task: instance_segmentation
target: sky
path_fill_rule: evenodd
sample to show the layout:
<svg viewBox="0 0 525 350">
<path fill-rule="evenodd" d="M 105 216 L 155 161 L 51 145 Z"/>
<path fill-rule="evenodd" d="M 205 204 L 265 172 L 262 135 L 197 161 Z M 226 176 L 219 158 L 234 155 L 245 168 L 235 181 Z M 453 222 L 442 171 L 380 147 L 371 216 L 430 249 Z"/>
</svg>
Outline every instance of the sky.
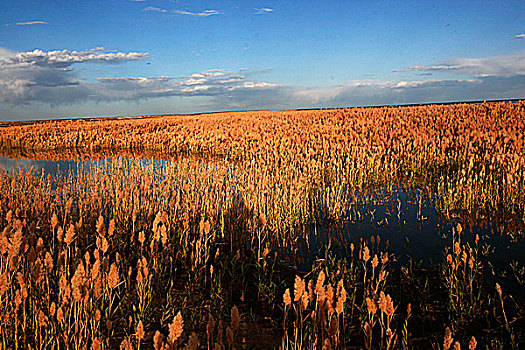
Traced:
<svg viewBox="0 0 525 350">
<path fill-rule="evenodd" d="M 85 117 L 208 112 L 230 110 L 314 108 L 520 98 L 525 98 L 525 0 L 427 1 L 233 0 L 211 1 L 185 0 L 86 0 L 79 1 L 0 0 L 0 121 Z"/>
</svg>

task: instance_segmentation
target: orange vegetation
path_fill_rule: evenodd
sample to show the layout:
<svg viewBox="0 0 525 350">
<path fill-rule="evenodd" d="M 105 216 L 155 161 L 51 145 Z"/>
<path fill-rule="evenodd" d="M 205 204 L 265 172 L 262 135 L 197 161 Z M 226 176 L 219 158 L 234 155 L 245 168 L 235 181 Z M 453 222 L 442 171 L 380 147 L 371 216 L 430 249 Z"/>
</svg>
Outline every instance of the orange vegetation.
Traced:
<svg viewBox="0 0 525 350">
<path fill-rule="evenodd" d="M 340 223 L 348 208 L 367 190 L 395 191 L 396 187 L 428 189 L 437 200 L 438 209 L 444 216 L 461 215 L 525 219 L 525 102 L 472 105 L 366 108 L 318 111 L 248 112 L 145 118 L 65 121 L 2 127 L 0 134 L 0 149 L 5 156 L 42 152 L 47 157 L 76 157 L 95 152 L 96 156 L 152 154 L 160 158 L 182 157 L 163 167 L 141 160 L 115 158 L 106 164 L 95 164 L 88 170 L 55 178 L 34 171 L 0 172 L 0 348 L 177 349 L 232 349 L 240 347 L 298 349 L 344 349 L 349 347 L 390 349 L 467 347 L 512 348 L 523 342 L 524 311 L 490 273 L 482 255 L 489 249 L 479 237 L 469 243 L 460 225 L 455 227 L 438 269 L 423 271 L 412 265 L 399 267 L 394 254 L 387 253 L 388 243 L 373 237 L 350 246 L 351 256 L 340 260 L 327 253 L 306 273 L 284 264 L 279 252 L 296 250 L 301 225 L 323 222 Z M 514 276 L 523 285 L 525 270 L 515 263 Z M 264 343 L 255 338 L 267 328 L 271 333 Z"/>
</svg>

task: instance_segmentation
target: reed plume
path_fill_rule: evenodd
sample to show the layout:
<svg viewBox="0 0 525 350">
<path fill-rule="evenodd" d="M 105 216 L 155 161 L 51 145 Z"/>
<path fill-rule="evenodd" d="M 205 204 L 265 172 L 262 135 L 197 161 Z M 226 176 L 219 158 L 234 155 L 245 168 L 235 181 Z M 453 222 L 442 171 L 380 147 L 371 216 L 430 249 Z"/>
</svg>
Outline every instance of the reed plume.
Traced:
<svg viewBox="0 0 525 350">
<path fill-rule="evenodd" d="M 181 314 L 179 310 L 177 315 L 174 317 L 173 321 L 170 325 L 169 327 L 169 331 L 168 342 L 173 345 L 179 338 L 182 335 L 184 322 Z"/>
</svg>

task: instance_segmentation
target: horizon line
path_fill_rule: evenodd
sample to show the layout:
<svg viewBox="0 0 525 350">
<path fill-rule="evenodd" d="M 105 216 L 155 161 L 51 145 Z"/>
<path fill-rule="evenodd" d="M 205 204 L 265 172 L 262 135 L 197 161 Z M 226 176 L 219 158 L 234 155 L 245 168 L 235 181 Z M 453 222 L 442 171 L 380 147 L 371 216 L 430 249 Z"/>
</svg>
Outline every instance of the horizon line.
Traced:
<svg viewBox="0 0 525 350">
<path fill-rule="evenodd" d="M 59 117 L 44 119 L 12 120 L 8 120 L 0 121 L 0 127 L 15 125 L 22 125 L 52 121 L 66 121 L 83 120 L 87 121 L 105 119 L 109 120 L 114 119 L 153 118 L 165 116 L 194 116 L 210 114 L 229 113 L 238 113 L 264 111 L 280 112 L 287 111 L 304 111 L 327 110 L 347 109 L 358 108 L 372 108 L 395 107 L 411 107 L 435 105 L 471 104 L 493 103 L 508 102 L 513 103 L 525 101 L 525 97 L 521 98 L 473 100 L 461 101 L 446 101 L 434 102 L 412 103 L 369 105 L 363 105 L 332 107 L 291 108 L 289 109 L 250 109 L 228 110 L 218 110 L 202 112 L 184 113 L 173 113 L 126 115 L 89 116 L 73 117 Z"/>
</svg>

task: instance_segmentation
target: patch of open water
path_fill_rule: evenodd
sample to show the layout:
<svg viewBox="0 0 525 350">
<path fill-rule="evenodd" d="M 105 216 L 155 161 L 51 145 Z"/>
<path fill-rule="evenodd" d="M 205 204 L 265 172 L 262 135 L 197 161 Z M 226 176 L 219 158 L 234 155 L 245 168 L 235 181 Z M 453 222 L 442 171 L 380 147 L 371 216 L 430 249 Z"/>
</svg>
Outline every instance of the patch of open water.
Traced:
<svg viewBox="0 0 525 350">
<path fill-rule="evenodd" d="M 461 237 L 462 244 L 468 243 L 471 247 L 475 246 L 476 235 L 480 236 L 479 253 L 497 269 L 508 267 L 511 262 L 516 261 L 521 265 L 525 265 L 525 242 L 522 229 L 514 228 L 512 232 L 504 227 L 496 220 L 487 220 L 481 221 L 456 219 L 452 221 L 444 219 L 436 209 L 436 201 L 427 196 L 423 196 L 421 191 L 398 190 L 389 194 L 385 201 L 368 201 L 349 205 L 342 221 L 336 224 L 321 222 L 304 227 L 302 237 L 297 241 L 296 256 L 298 266 L 306 271 L 311 268 L 315 258 L 325 258 L 327 247 L 330 247 L 330 252 L 340 259 L 351 256 L 351 243 L 355 248 L 354 254 L 358 255 L 358 248 L 363 240 L 371 248 L 371 240 L 376 241 L 375 248 L 395 254 L 397 260 L 404 265 L 411 261 L 423 267 L 431 267 L 443 261 L 445 248 L 451 246 L 452 230 L 459 222 L 463 229 Z"/>
</svg>

